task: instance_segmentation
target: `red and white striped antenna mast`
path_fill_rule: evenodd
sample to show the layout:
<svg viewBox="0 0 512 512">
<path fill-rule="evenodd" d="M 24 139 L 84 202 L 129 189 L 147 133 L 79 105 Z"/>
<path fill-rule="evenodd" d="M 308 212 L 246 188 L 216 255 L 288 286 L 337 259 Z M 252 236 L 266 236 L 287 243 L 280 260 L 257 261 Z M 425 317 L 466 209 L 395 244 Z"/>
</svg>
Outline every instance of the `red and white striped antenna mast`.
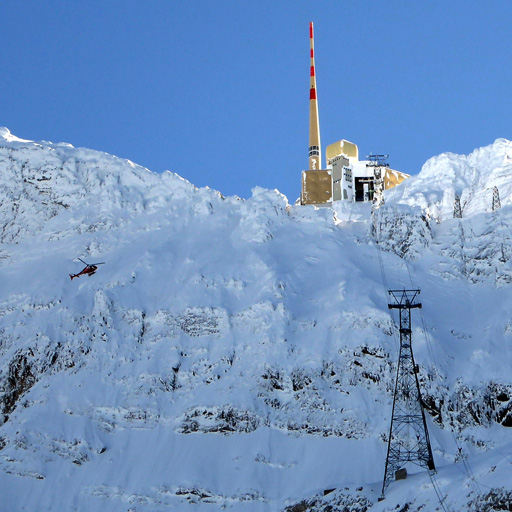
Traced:
<svg viewBox="0 0 512 512">
<path fill-rule="evenodd" d="M 314 39 L 313 22 L 310 22 L 309 28 L 310 30 L 310 112 L 309 135 L 309 170 L 321 170 L 321 156 L 320 137 L 319 122 L 318 105 L 316 85 L 316 76 L 314 54 Z"/>
</svg>

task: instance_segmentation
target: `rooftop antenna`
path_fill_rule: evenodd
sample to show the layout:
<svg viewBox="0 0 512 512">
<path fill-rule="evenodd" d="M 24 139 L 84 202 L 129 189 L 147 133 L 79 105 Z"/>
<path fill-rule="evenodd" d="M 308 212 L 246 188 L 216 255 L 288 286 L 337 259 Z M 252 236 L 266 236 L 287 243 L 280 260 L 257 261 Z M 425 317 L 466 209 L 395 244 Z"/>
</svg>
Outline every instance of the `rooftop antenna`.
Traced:
<svg viewBox="0 0 512 512">
<path fill-rule="evenodd" d="M 389 167 L 389 161 L 388 163 L 389 155 L 373 154 L 371 154 L 367 156 L 367 160 L 370 162 L 366 165 L 368 166 L 377 167 Z"/>
</svg>

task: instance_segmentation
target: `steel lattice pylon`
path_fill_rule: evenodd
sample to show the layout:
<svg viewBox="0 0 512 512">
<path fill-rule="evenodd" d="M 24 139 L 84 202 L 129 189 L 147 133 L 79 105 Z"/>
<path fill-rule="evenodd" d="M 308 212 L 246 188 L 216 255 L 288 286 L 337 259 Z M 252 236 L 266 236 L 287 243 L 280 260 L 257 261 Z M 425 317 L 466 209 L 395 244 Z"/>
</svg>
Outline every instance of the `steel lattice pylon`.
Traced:
<svg viewBox="0 0 512 512">
<path fill-rule="evenodd" d="M 387 160 L 390 155 L 376 155 L 370 154 L 367 158 L 368 160 L 367 167 L 372 167 L 374 172 L 373 189 L 374 187 L 372 212 L 385 204 L 383 192 L 384 190 L 384 177 L 385 171 L 383 170 L 389 166 Z"/>
<path fill-rule="evenodd" d="M 493 189 L 492 208 L 493 212 L 501 208 L 500 198 L 499 193 L 498 187 L 494 185 Z"/>
<path fill-rule="evenodd" d="M 462 218 L 462 210 L 460 202 L 460 198 L 457 193 L 455 196 L 454 203 L 454 208 L 453 217 L 456 218 Z"/>
<path fill-rule="evenodd" d="M 398 476 L 397 472 L 403 469 L 406 462 L 412 462 L 435 472 L 435 467 L 426 422 L 417 374 L 418 368 L 414 360 L 411 339 L 411 309 L 422 307 L 421 303 L 415 301 L 421 290 L 388 290 L 393 302 L 388 304 L 389 309 L 398 309 L 400 320 L 400 348 L 391 422 L 385 471 L 382 492 L 383 498 L 386 489 L 392 480 Z"/>
</svg>

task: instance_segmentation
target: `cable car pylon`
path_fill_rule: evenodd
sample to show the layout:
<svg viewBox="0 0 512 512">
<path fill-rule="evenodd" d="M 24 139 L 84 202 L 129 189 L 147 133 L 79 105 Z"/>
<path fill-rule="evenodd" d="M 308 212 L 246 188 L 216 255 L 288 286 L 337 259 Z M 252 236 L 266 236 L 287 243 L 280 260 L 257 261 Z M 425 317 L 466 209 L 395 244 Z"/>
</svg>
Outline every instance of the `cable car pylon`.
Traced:
<svg viewBox="0 0 512 512">
<path fill-rule="evenodd" d="M 400 349 L 394 395 L 392 415 L 388 442 L 388 446 L 381 500 L 385 498 L 385 492 L 392 480 L 403 479 L 407 477 L 406 463 L 411 462 L 426 468 L 431 472 L 435 472 L 435 468 L 420 390 L 418 378 L 418 367 L 414 360 L 412 346 L 411 309 L 423 307 L 421 303 L 416 300 L 420 293 L 420 289 L 410 290 L 388 290 L 391 300 L 388 304 L 388 309 L 398 309 L 400 321 Z"/>
</svg>

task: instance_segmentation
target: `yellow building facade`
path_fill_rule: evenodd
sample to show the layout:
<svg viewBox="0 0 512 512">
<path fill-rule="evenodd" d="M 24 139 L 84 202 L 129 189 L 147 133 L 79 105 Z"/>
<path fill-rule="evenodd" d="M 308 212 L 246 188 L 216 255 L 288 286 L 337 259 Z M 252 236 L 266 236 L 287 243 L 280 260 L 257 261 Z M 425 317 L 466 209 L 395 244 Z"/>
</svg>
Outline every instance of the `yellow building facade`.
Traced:
<svg viewBox="0 0 512 512">
<path fill-rule="evenodd" d="M 301 194 L 301 204 L 328 205 L 333 202 L 342 200 L 355 202 L 372 200 L 375 188 L 375 166 L 368 160 L 360 161 L 358 147 L 355 143 L 342 140 L 328 146 L 326 150 L 327 169 L 302 171 Z M 380 168 L 382 175 L 382 186 L 384 190 L 395 187 L 411 176 L 386 166 Z"/>
</svg>

